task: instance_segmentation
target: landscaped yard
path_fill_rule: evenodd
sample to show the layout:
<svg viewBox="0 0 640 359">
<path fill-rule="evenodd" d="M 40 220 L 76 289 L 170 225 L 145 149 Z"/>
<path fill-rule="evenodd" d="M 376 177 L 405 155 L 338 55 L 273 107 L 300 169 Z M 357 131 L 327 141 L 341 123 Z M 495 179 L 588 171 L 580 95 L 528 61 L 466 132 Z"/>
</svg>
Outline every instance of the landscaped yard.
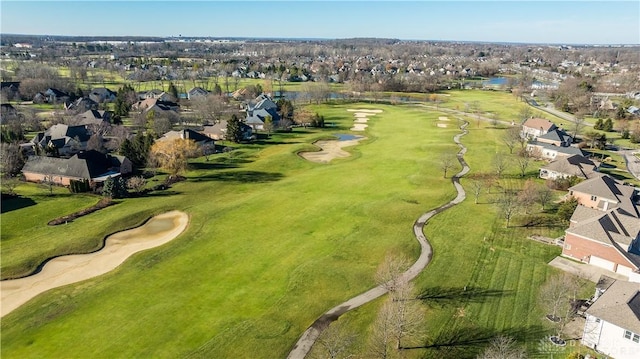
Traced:
<svg viewBox="0 0 640 359">
<path fill-rule="evenodd" d="M 26 185 L 16 190 L 37 204 L 2 213 L 2 276 L 30 272 L 47 256 L 95 248 L 106 234 L 139 224 L 150 216 L 177 208 L 190 214 L 190 226 L 182 236 L 161 247 L 136 254 L 112 273 L 43 294 L 2 319 L 2 357 L 219 357 L 284 358 L 301 333 L 325 310 L 373 286 L 375 270 L 389 252 L 416 258 L 419 250 L 411 229 L 417 216 L 455 197 L 455 191 L 439 167 L 440 154 L 458 152 L 451 138 L 458 133 L 457 121 L 452 115 L 415 107 L 362 104 L 310 106 L 334 126 L 323 130 L 297 128 L 293 133 L 272 135 L 271 143 L 249 145 L 229 153 L 195 162 L 187 180 L 151 197 L 130 199 L 56 228 L 46 227 L 46 221 L 93 204 L 98 198 L 62 194 L 47 198 L 44 189 Z M 561 228 L 504 228 L 504 221 L 496 216 L 491 194 L 484 194 L 476 205 L 470 197 L 463 204 L 436 216 L 425 229 L 434 249 L 434 260 L 415 281 L 428 311 L 425 320 L 426 337 L 421 348 L 407 351 L 408 357 L 473 357 L 495 334 L 504 333 L 527 343 L 532 354 L 547 330 L 537 303 L 539 285 L 555 270 L 545 264 L 561 250 L 525 239 L 530 234 L 559 236 Z M 327 164 L 309 163 L 295 153 L 309 149 L 316 139 L 347 132 L 354 119 L 348 108 L 379 108 L 385 112 L 369 118 L 366 139 L 348 150 L 354 156 Z M 474 125 L 462 140 L 469 148 L 466 157 L 473 172 L 489 172 L 492 154 L 508 150 L 499 140 L 503 130 Z M 379 306 L 379 300 L 343 317 L 359 335 L 352 350 L 363 353 L 370 327 Z M 489 102 L 483 112 L 498 111 L 497 102 L 513 110 L 500 110 L 503 121 L 519 110 L 514 96 L 500 94 L 499 99 Z M 450 116 L 450 127 L 436 127 L 439 116 Z M 521 183 L 515 169 L 507 170 L 510 182 Z M 476 100 L 455 96 L 448 105 Z"/>
</svg>

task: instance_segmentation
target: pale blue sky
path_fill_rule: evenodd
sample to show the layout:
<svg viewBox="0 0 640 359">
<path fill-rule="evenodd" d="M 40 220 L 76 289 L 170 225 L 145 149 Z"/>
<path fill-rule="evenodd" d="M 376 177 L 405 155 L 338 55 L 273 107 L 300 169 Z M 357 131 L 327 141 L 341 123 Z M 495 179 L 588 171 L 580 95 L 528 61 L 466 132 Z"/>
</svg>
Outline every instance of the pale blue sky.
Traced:
<svg viewBox="0 0 640 359">
<path fill-rule="evenodd" d="M 53 35 L 154 36 L 174 36 L 320 38 L 380 37 L 405 39 L 570 44 L 640 44 L 640 1 L 455 1 L 250 1 L 29 1 L 0 1 L 0 33 L 11 33 Z"/>
</svg>

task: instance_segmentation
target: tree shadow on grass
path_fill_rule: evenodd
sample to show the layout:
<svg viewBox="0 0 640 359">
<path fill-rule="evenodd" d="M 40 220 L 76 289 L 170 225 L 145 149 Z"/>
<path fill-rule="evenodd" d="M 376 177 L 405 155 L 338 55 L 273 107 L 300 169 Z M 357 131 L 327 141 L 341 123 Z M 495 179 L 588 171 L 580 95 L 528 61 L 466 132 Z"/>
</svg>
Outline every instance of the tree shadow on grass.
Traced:
<svg viewBox="0 0 640 359">
<path fill-rule="evenodd" d="M 276 173 L 256 171 L 227 171 L 206 175 L 191 179 L 192 182 L 213 181 L 233 182 L 248 183 L 262 183 L 273 182 L 283 179 L 284 175 L 280 173 Z"/>
<path fill-rule="evenodd" d="M 227 163 L 211 162 L 207 162 L 189 163 L 189 169 L 194 170 L 218 170 L 238 168 L 240 166 L 236 163 L 242 163 L 239 161 L 235 163 Z M 245 161 L 246 163 L 251 161 Z"/>
<path fill-rule="evenodd" d="M 465 327 L 457 327 L 449 326 L 435 336 L 426 340 L 424 345 L 412 347 L 405 347 L 404 350 L 412 350 L 419 349 L 426 350 L 422 358 L 458 358 L 462 359 L 467 358 L 474 358 L 483 351 L 492 340 L 499 336 L 503 336 L 512 338 L 520 345 L 526 343 L 537 342 L 545 336 L 546 331 L 543 326 L 535 325 L 534 326 L 507 328 L 500 330 L 492 328 L 487 328 L 471 326 Z"/>
<path fill-rule="evenodd" d="M 443 307 L 447 305 L 451 305 L 458 304 L 462 302 L 473 303 L 483 302 L 492 298 L 499 298 L 513 295 L 513 291 L 498 290 L 485 288 L 471 287 L 459 288 L 461 287 L 438 287 L 427 287 L 416 297 L 429 305 Z"/>
<path fill-rule="evenodd" d="M 8 199 L 3 199 L 0 205 L 0 213 L 4 213 L 36 205 L 36 202 L 27 197 L 18 196 Z"/>
</svg>

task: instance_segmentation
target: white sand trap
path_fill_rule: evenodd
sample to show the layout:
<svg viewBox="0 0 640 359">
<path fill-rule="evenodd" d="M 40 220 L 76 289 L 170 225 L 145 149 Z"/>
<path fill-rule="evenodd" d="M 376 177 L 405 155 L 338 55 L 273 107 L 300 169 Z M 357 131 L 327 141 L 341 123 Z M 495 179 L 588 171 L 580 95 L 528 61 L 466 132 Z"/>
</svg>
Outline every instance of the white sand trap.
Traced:
<svg viewBox="0 0 640 359">
<path fill-rule="evenodd" d="M 335 158 L 344 158 L 350 156 L 350 154 L 342 149 L 344 147 L 353 146 L 366 137 L 359 137 L 354 139 L 345 141 L 331 140 L 323 140 L 315 142 L 314 144 L 320 147 L 322 151 L 312 152 L 300 152 L 299 155 L 309 161 L 321 163 L 328 163 Z"/>
<path fill-rule="evenodd" d="M 356 118 L 354 121 L 354 123 L 367 123 L 368 121 L 368 119 L 366 118 Z"/>
<path fill-rule="evenodd" d="M 359 118 L 367 118 L 369 116 L 373 116 L 376 114 L 364 113 L 356 112 L 358 113 L 354 113 L 354 117 Z"/>
<path fill-rule="evenodd" d="M 439 121 L 450 121 L 450 120 L 449 118 L 445 116 L 441 116 L 440 118 L 439 116 Z"/>
<path fill-rule="evenodd" d="M 354 131 L 365 131 L 366 127 L 368 127 L 368 125 L 359 123 L 354 123 L 354 126 L 349 130 Z"/>
<path fill-rule="evenodd" d="M 381 113 L 384 111 L 377 109 L 347 109 L 347 111 L 351 112 L 355 112 L 372 113 Z"/>
<path fill-rule="evenodd" d="M 438 122 L 437 127 L 444 128 L 448 127 L 447 126 L 447 124 L 439 123 Z"/>
<path fill-rule="evenodd" d="M 68 255 L 55 258 L 46 263 L 40 272 L 30 276 L 13 280 L 5 280 L 0 282 L 1 302 L 0 316 L 4 316 L 39 294 L 51 289 L 92 278 L 108 272 L 114 269 L 124 262 L 128 257 L 137 252 L 162 245 L 175 238 L 186 229 L 189 219 L 186 213 L 176 211 L 172 211 L 153 217 L 142 226 L 114 234 L 106 238 L 104 248 L 94 253 L 75 255 Z"/>
</svg>

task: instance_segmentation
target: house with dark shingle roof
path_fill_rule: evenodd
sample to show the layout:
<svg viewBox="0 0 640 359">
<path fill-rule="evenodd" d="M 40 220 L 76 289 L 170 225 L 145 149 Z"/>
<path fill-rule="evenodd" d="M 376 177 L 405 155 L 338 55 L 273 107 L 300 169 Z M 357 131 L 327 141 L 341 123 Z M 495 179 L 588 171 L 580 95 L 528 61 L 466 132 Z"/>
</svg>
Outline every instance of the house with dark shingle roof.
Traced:
<svg viewBox="0 0 640 359">
<path fill-rule="evenodd" d="M 272 101 L 270 97 L 264 94 L 262 94 L 253 101 L 247 104 L 246 113 L 247 115 L 244 122 L 254 130 L 263 130 L 265 121 L 267 117 L 271 117 L 274 127 L 277 126 L 280 120 L 280 116 L 277 111 L 277 107 L 276 103 Z"/>
<path fill-rule="evenodd" d="M 634 187 L 623 184 L 611 177 L 605 174 L 601 174 L 591 179 L 584 181 L 573 186 L 568 189 L 568 195 L 576 198 L 581 205 L 603 211 L 606 211 L 612 208 L 619 208 L 627 214 L 636 218 L 640 218 L 638 206 L 638 190 Z"/>
<path fill-rule="evenodd" d="M 103 88 L 96 88 L 92 89 L 89 95 L 89 98 L 94 101 L 98 103 L 115 101 L 117 94 L 117 93 L 107 88 L 101 87 Z"/>
<path fill-rule="evenodd" d="M 570 146 L 573 142 L 573 138 L 563 130 L 558 128 L 551 130 L 546 133 L 542 135 L 537 137 L 536 141 L 540 143 L 545 143 L 556 146 L 565 147 Z"/>
<path fill-rule="evenodd" d="M 187 98 L 190 100 L 200 97 L 205 97 L 210 93 L 204 89 L 200 87 L 194 87 L 187 92 Z"/>
<path fill-rule="evenodd" d="M 44 182 L 52 182 L 59 185 L 68 186 L 71 180 L 88 180 L 92 186 L 105 180 L 110 177 L 115 177 L 132 172 L 132 164 L 125 156 L 113 156 L 92 150 L 80 152 L 68 159 L 42 156 L 30 156 L 23 167 L 22 172 L 26 181 L 39 183 Z"/>
<path fill-rule="evenodd" d="M 640 283 L 622 281 L 618 280 L 608 287 L 585 312 L 586 318 L 581 343 L 586 346 L 615 359 L 636 359 L 640 350 Z"/>
<path fill-rule="evenodd" d="M 210 138 L 217 140 L 224 140 L 226 139 L 228 120 L 222 120 L 211 126 L 203 126 L 203 130 L 201 133 Z M 242 140 L 250 140 L 252 137 L 252 128 L 244 123 L 240 124 L 242 130 L 243 136 Z"/>
<path fill-rule="evenodd" d="M 572 146 L 565 147 L 537 141 L 533 141 L 527 144 L 526 149 L 530 156 L 541 159 L 550 160 L 554 160 L 561 157 L 568 157 L 576 155 L 584 156 L 584 154 L 580 148 Z"/>
<path fill-rule="evenodd" d="M 90 110 L 98 110 L 99 104 L 87 97 L 83 97 L 71 102 L 66 102 L 63 107 L 68 111 L 77 111 L 82 112 Z"/>
<path fill-rule="evenodd" d="M 45 131 L 38 133 L 31 141 L 31 143 L 34 148 L 34 152 L 38 152 L 36 148 L 43 150 L 48 147 L 56 149 L 59 155 L 64 156 L 71 155 L 85 149 L 91 134 L 85 125 L 80 125 L 72 126 L 64 124 L 55 124 Z"/>
<path fill-rule="evenodd" d="M 570 188 L 568 196 L 576 197 L 579 203 L 570 220 L 570 227 L 565 230 L 564 244 L 562 255 L 577 260 L 630 277 L 637 275 L 640 268 L 640 213 L 637 190 L 633 187 L 623 185 L 607 175 L 602 175 L 582 182 Z"/>
<path fill-rule="evenodd" d="M 147 98 L 147 99 L 139 101 L 133 105 L 131 109 L 140 111 L 144 113 L 153 112 L 159 115 L 170 113 L 172 112 L 176 114 L 179 109 L 179 105 L 177 103 L 168 101 L 163 101 L 156 98 Z"/>
<path fill-rule="evenodd" d="M 110 124 L 111 120 L 111 112 L 103 110 L 89 110 L 75 116 L 81 125 L 100 125 L 104 123 Z"/>
<path fill-rule="evenodd" d="M 188 139 L 193 141 L 197 144 L 201 146 L 208 145 L 213 145 L 214 140 L 200 133 L 190 129 L 185 129 L 178 131 L 170 131 L 166 133 L 155 141 L 166 141 L 176 139 Z"/>
<path fill-rule="evenodd" d="M 598 165 L 591 160 L 581 155 L 575 155 L 568 157 L 560 156 L 555 160 L 541 167 L 539 171 L 539 177 L 545 179 L 552 179 L 574 177 L 585 179 L 589 179 L 598 175 L 597 171 Z"/>
</svg>

